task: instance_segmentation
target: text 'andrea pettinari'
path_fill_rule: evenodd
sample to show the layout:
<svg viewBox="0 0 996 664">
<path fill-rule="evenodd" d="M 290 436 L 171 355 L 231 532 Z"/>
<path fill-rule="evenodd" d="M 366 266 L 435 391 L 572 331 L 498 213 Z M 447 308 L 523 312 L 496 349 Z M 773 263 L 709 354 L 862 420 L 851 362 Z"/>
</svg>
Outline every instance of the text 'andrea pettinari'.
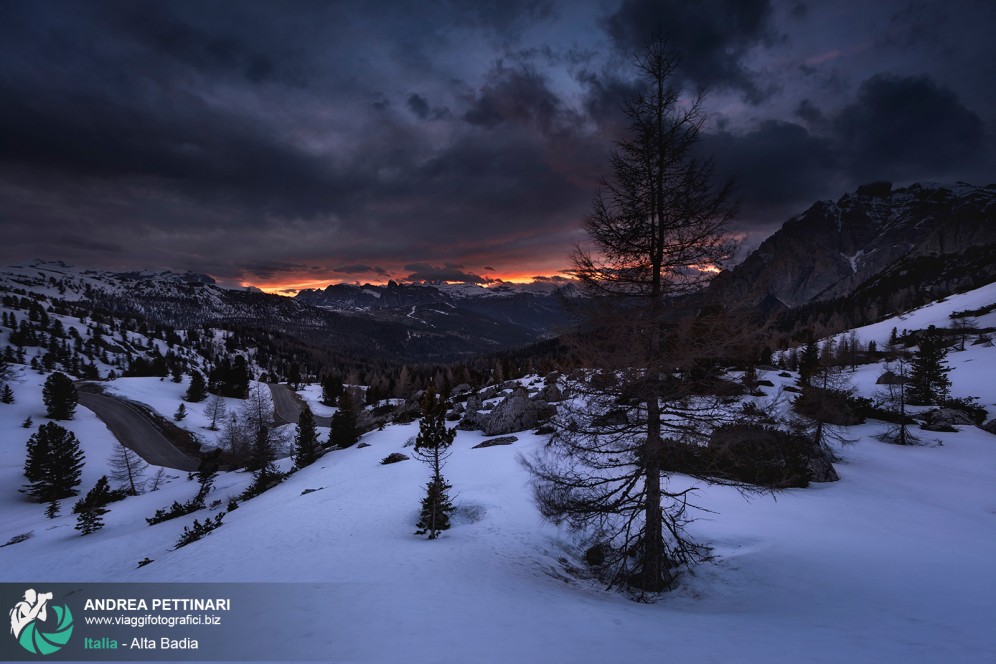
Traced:
<svg viewBox="0 0 996 664">
<path fill-rule="evenodd" d="M 143 598 L 88 598 L 85 603 L 84 610 L 89 611 L 180 611 L 184 612 L 195 611 L 231 611 L 231 600 L 226 598 L 154 598 L 148 601 Z"/>
</svg>

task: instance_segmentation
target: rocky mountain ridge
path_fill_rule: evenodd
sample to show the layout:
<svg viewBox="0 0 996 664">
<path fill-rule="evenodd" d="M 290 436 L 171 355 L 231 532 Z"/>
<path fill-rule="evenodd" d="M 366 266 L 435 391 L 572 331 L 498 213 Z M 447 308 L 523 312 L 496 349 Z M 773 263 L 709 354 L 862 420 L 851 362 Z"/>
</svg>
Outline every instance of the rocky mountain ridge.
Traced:
<svg viewBox="0 0 996 664">
<path fill-rule="evenodd" d="M 920 183 L 896 190 L 886 181 L 863 186 L 835 201 L 819 201 L 801 214 L 787 221 L 781 229 L 767 239 L 739 265 L 718 275 L 708 289 L 708 295 L 727 302 L 745 303 L 770 310 L 780 306 L 789 308 L 848 296 L 864 284 L 900 262 L 924 258 L 962 255 L 969 251 L 996 244 L 996 185 L 978 187 L 962 183 L 951 185 Z M 974 266 L 996 278 L 993 265 Z M 919 275 L 910 272 L 908 281 L 915 283 Z"/>
</svg>

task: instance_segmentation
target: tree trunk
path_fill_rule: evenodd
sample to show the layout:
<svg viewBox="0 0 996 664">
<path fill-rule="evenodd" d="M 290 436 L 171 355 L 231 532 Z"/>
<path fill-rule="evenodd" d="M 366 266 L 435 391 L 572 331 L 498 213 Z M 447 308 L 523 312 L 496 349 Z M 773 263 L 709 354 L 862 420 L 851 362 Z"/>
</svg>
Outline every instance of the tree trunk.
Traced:
<svg viewBox="0 0 996 664">
<path fill-rule="evenodd" d="M 646 591 L 657 592 L 664 590 L 667 584 L 667 563 L 663 549 L 663 529 L 661 477 L 661 458 L 663 451 L 660 428 L 660 410 L 657 398 L 656 390 L 652 389 L 647 402 L 648 423 L 647 438 L 644 453 L 646 495 L 644 537 L 642 543 L 642 555 L 641 568 L 636 585 Z M 656 386 L 656 381 L 651 381 L 652 386 Z"/>
</svg>

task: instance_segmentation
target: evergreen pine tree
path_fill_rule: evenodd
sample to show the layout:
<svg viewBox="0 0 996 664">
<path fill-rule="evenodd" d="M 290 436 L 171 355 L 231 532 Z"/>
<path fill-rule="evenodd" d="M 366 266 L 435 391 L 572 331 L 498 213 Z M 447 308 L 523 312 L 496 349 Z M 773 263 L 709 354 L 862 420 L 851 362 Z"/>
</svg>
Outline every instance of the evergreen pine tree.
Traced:
<svg viewBox="0 0 996 664">
<path fill-rule="evenodd" d="M 90 490 L 82 500 L 78 501 L 74 511 L 78 513 L 77 524 L 74 529 L 80 530 L 82 535 L 90 534 L 102 528 L 103 524 L 102 516 L 108 512 L 105 506 L 110 502 L 110 492 L 107 477 L 103 475 L 95 486 Z"/>
<path fill-rule="evenodd" d="M 200 454 L 198 469 L 196 475 L 200 488 L 198 495 L 202 502 L 206 497 L 213 485 L 221 466 L 221 448 L 216 448 Z"/>
<path fill-rule="evenodd" d="M 4 384 L 1 392 L 0 390 L 0 402 L 5 404 L 9 404 L 14 403 L 15 399 L 14 394 L 12 390 L 8 384 Z"/>
<path fill-rule="evenodd" d="M 56 420 L 67 420 L 72 419 L 78 400 L 78 395 L 72 380 L 62 372 L 54 372 L 46 379 L 43 389 L 43 401 L 47 409 L 47 417 Z"/>
<path fill-rule="evenodd" d="M 426 487 L 426 494 L 422 502 L 417 534 L 427 534 L 428 539 L 435 539 L 441 531 L 450 528 L 449 516 L 454 509 L 447 493 L 451 487 L 444 478 L 441 471 L 448 454 L 448 449 L 456 436 L 456 428 L 446 428 L 446 403 L 430 388 L 421 399 L 421 406 L 424 414 L 419 423 L 419 432 L 416 438 L 414 454 L 422 461 L 432 468 L 432 476 Z"/>
<path fill-rule="evenodd" d="M 911 404 L 941 404 L 948 396 L 951 383 L 947 376 L 950 369 L 945 362 L 946 351 L 936 328 L 932 324 L 923 335 L 918 348 L 911 361 L 908 397 Z"/>
<path fill-rule="evenodd" d="M 335 405 L 343 390 L 343 385 L 341 380 L 335 375 L 327 375 L 322 380 L 322 396 L 321 403 L 329 407 Z"/>
<path fill-rule="evenodd" d="M 300 415 L 295 438 L 295 455 L 294 460 L 296 468 L 303 468 L 313 463 L 321 456 L 321 447 L 318 442 L 318 435 L 313 414 L 310 408 L 306 405 Z"/>
<path fill-rule="evenodd" d="M 31 428 L 33 425 L 33 421 L 32 419 L 29 415 L 22 423 L 22 427 L 25 428 Z"/>
<path fill-rule="evenodd" d="M 46 517 L 50 519 L 54 519 L 59 514 L 60 508 L 60 502 L 56 499 L 52 499 L 49 503 L 45 511 Z"/>
<path fill-rule="evenodd" d="M 174 414 L 174 421 L 182 421 L 186 417 L 187 413 L 185 404 L 181 403 Z"/>
<path fill-rule="evenodd" d="M 27 443 L 27 454 L 24 473 L 29 482 L 29 494 L 39 502 L 48 502 L 76 495 L 76 488 L 81 480 L 82 468 L 84 464 L 84 455 L 74 434 L 54 422 L 50 422 L 40 426 L 38 432 L 31 436 Z"/>
<path fill-rule="evenodd" d="M 338 410 L 333 415 L 330 422 L 330 428 L 329 445 L 336 448 L 346 448 L 356 443 L 360 435 L 357 424 L 356 407 L 348 389 L 340 395 Z"/>
<path fill-rule="evenodd" d="M 272 466 L 275 455 L 271 442 L 269 429 L 265 426 L 259 426 L 250 449 L 250 455 L 246 465 L 246 469 L 252 472 L 257 472 Z"/>
<path fill-rule="evenodd" d="M 196 403 L 204 400 L 207 395 L 207 386 L 204 375 L 195 370 L 191 372 L 191 381 L 184 398 L 189 402 Z"/>
<path fill-rule="evenodd" d="M 299 363 L 293 362 L 289 368 L 288 379 L 288 383 L 291 388 L 295 390 L 299 389 L 302 381 L 302 376 Z"/>
<path fill-rule="evenodd" d="M 243 499 L 250 498 L 267 490 L 276 484 L 282 479 L 282 475 L 277 469 L 273 462 L 275 454 L 270 436 L 270 430 L 264 426 L 260 426 L 251 449 L 250 456 L 245 468 L 253 472 L 254 478 L 252 483 L 243 494 Z"/>
<path fill-rule="evenodd" d="M 810 384 L 810 380 L 820 367 L 820 355 L 818 346 L 815 340 L 810 339 L 806 344 L 799 360 L 800 383 L 805 386 Z"/>
</svg>

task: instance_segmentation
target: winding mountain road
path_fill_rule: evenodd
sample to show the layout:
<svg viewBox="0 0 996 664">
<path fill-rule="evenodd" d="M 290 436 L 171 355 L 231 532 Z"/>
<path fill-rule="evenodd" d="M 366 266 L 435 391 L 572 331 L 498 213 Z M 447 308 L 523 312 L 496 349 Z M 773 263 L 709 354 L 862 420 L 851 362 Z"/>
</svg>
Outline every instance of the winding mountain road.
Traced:
<svg viewBox="0 0 996 664">
<path fill-rule="evenodd" d="M 186 471 L 195 471 L 198 467 L 198 460 L 192 458 L 179 449 L 162 433 L 157 425 L 138 407 L 124 400 L 96 392 L 79 389 L 79 404 L 93 412 L 104 423 L 119 442 L 137 453 L 150 464 Z M 285 385 L 268 383 L 273 400 L 276 419 L 287 423 L 297 423 L 304 404 L 300 397 Z M 330 418 L 315 416 L 316 425 L 326 427 L 330 425 Z"/>
<path fill-rule="evenodd" d="M 286 423 L 296 424 L 299 420 L 300 413 L 304 405 L 299 396 L 284 384 L 267 383 L 273 399 L 275 415 L 277 419 Z M 315 415 L 316 426 L 326 427 L 330 426 L 331 418 Z"/>
<path fill-rule="evenodd" d="M 193 471 L 198 469 L 198 461 L 191 458 L 177 448 L 164 436 L 156 425 L 137 407 L 122 400 L 102 394 L 79 390 L 79 404 L 94 412 L 105 424 L 114 436 L 124 445 L 137 453 L 150 464 L 172 468 L 184 471 Z"/>
</svg>

